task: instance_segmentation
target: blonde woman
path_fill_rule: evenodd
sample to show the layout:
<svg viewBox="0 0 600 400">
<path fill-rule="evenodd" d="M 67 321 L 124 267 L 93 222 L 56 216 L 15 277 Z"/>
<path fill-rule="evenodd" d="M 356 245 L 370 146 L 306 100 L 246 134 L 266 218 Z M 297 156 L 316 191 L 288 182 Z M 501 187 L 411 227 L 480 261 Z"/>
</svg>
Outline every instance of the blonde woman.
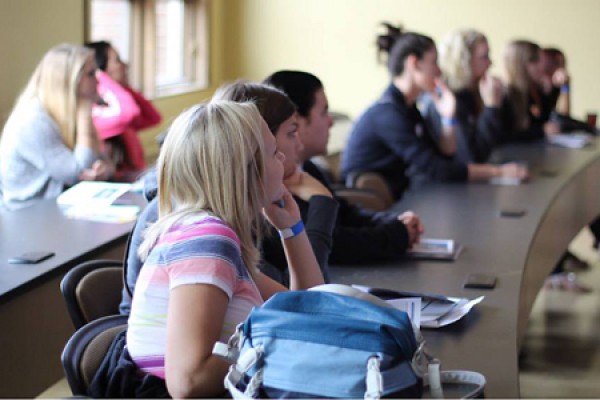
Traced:
<svg viewBox="0 0 600 400">
<path fill-rule="evenodd" d="M 503 92 L 500 80 L 487 74 L 491 63 L 487 38 L 480 32 L 470 29 L 453 31 L 445 37 L 439 46 L 439 63 L 443 77 L 456 99 L 456 110 L 454 118 L 441 118 L 430 95 L 426 94 L 421 100 L 421 107 L 429 127 L 439 137 L 443 137 L 443 131 L 451 126 L 455 126 L 456 148 L 453 157 L 463 162 L 483 162 L 487 161 L 494 145 L 502 134 L 503 125 L 501 108 Z"/>
<path fill-rule="evenodd" d="M 273 294 L 287 289 L 262 274 L 257 267 L 264 214 L 271 224 L 279 231 L 288 261 L 291 289 L 302 289 L 323 283 L 323 279 L 301 221 L 298 207 L 282 183 L 284 157 L 277 149 L 275 139 L 253 103 L 213 102 L 192 107 L 177 118 L 170 129 L 158 160 L 158 179 L 159 219 L 147 232 L 139 252 L 145 263 L 139 275 L 133 299 L 127 335 L 127 349 L 137 367 L 145 373 L 164 381 L 172 398 L 193 397 L 217 397 L 224 394 L 223 380 L 229 365 L 211 354 L 216 340 L 226 341 L 238 323 L 244 320 L 252 308 L 260 305 Z"/>
<path fill-rule="evenodd" d="M 91 114 L 92 105 L 97 98 L 95 73 L 96 69 L 92 51 L 83 47 L 67 44 L 61 44 L 49 50 L 38 65 L 24 91 L 19 98 L 5 126 L 0 143 L 0 184 L 4 205 L 10 209 L 22 208 L 42 199 L 56 197 L 64 188 L 83 180 L 107 179 L 111 172 L 110 165 L 99 158 L 99 144 L 92 125 Z"/>
<path fill-rule="evenodd" d="M 504 63 L 505 83 L 507 87 L 506 96 L 505 119 L 510 122 L 506 129 L 505 141 L 524 141 L 540 139 L 559 133 L 560 127 L 557 122 L 550 121 L 550 116 L 555 106 L 554 101 L 543 93 L 543 86 L 544 75 L 541 48 L 536 44 L 526 40 L 514 40 L 507 45 L 504 55 Z"/>
</svg>

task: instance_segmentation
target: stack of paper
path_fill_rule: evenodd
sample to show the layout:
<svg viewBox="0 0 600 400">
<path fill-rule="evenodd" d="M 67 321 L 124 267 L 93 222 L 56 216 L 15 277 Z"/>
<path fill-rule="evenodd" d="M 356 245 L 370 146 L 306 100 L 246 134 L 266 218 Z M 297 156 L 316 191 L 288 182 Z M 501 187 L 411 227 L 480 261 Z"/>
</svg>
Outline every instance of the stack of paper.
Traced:
<svg viewBox="0 0 600 400">
<path fill-rule="evenodd" d="M 434 300 L 427 302 L 422 302 L 420 325 L 421 327 L 430 328 L 437 328 L 445 326 L 457 321 L 469 312 L 475 305 L 480 303 L 485 297 L 481 296 L 471 300 L 466 298 L 448 297 L 449 303 L 440 303 Z"/>
<path fill-rule="evenodd" d="M 384 289 L 374 288 L 358 285 L 352 285 L 358 289 L 370 293 L 383 299 L 391 305 L 396 308 L 407 313 L 414 325 L 424 328 L 439 328 L 448 325 L 457 321 L 467 314 L 473 307 L 481 302 L 485 298 L 483 296 L 470 300 L 466 298 L 448 297 L 423 293 L 406 292 Z"/>
<path fill-rule="evenodd" d="M 113 202 L 129 190 L 132 184 L 124 183 L 117 183 L 94 181 L 82 181 L 67 190 L 57 197 L 57 203 L 64 211 L 65 215 L 70 218 L 91 220 L 102 222 L 121 223 L 135 220 L 136 217 L 140 207 L 132 205 L 114 205 Z"/>
<path fill-rule="evenodd" d="M 132 184 L 124 183 L 118 183 L 95 181 L 83 181 L 68 189 L 57 197 L 57 203 L 61 206 L 77 206 L 81 205 L 98 206 L 107 206 L 112 204 L 116 199 L 129 190 Z"/>
<path fill-rule="evenodd" d="M 590 144 L 592 140 L 589 134 L 583 133 L 573 133 L 569 134 L 558 134 L 548 137 L 548 141 L 553 144 L 568 148 L 579 149 L 584 147 Z"/>
<path fill-rule="evenodd" d="M 407 251 L 406 256 L 411 258 L 420 259 L 449 260 L 456 260 L 463 248 L 463 246 L 451 239 L 443 239 L 421 238 L 418 244 L 417 244 Z"/>
<path fill-rule="evenodd" d="M 502 176 L 498 177 L 496 177 L 490 178 L 489 183 L 494 185 L 507 186 L 516 186 L 521 184 L 522 183 L 522 179 L 518 177 Z"/>
</svg>

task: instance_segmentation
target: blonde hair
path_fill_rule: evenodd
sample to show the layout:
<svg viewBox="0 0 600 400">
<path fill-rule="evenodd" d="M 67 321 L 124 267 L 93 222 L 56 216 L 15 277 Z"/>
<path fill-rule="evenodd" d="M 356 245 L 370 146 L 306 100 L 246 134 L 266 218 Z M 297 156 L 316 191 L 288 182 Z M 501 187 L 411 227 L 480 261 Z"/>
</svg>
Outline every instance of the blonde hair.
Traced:
<svg viewBox="0 0 600 400">
<path fill-rule="evenodd" d="M 476 44 L 481 43 L 487 43 L 487 39 L 481 32 L 471 29 L 453 31 L 445 37 L 442 41 L 439 48 L 439 65 L 450 89 L 454 91 L 470 88 L 473 86 L 473 78 L 471 65 L 471 61 Z"/>
<path fill-rule="evenodd" d="M 83 68 L 86 62 L 93 58 L 93 51 L 84 47 L 70 44 L 60 44 L 50 49 L 44 56 L 36 68 L 24 90 L 18 99 L 9 119 L 19 110 L 23 107 L 28 107 L 31 102 L 37 100 L 59 127 L 63 141 L 69 149 L 74 149 L 76 142 L 76 129 L 78 97 L 78 88 Z"/>
<path fill-rule="evenodd" d="M 518 128 L 523 130 L 529 128 L 528 105 L 528 97 L 532 82 L 528 72 L 528 64 L 536 61 L 539 57 L 540 46 L 532 42 L 524 40 L 517 40 L 509 43 L 505 49 L 504 56 L 504 76 L 507 87 L 507 95 L 512 104 L 515 121 Z"/>
<path fill-rule="evenodd" d="M 207 212 L 221 219 L 235 231 L 241 243 L 242 259 L 251 273 L 255 271 L 259 256 L 258 247 L 262 238 L 264 220 L 261 215 L 265 197 L 264 186 L 264 148 L 261 130 L 261 117 L 255 105 L 250 102 L 241 103 L 214 100 L 209 103 L 196 105 L 185 111 L 174 121 L 168 132 L 157 162 L 159 214 L 159 220 L 148 229 L 139 251 L 140 257 L 144 260 L 158 239 L 176 223 L 189 216 L 202 212 Z"/>
</svg>

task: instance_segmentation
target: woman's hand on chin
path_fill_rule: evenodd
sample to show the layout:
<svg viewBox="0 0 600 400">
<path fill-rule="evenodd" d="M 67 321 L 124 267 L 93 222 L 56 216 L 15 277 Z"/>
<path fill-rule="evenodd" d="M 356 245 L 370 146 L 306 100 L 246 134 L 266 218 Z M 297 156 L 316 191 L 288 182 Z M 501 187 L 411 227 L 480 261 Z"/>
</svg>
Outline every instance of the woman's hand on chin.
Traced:
<svg viewBox="0 0 600 400">
<path fill-rule="evenodd" d="M 301 219 L 300 211 L 296 202 L 291 194 L 283 184 L 282 187 L 282 197 L 278 200 L 272 203 L 266 205 L 263 209 L 263 213 L 271 225 L 273 225 L 276 229 L 281 230 L 291 227 Z"/>
</svg>

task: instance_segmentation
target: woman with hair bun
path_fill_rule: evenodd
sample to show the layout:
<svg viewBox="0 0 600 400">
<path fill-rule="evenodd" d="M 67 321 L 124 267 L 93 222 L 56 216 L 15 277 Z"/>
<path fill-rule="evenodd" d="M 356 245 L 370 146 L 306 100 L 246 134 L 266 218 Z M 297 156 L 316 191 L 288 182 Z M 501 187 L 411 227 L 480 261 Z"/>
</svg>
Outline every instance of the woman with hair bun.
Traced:
<svg viewBox="0 0 600 400">
<path fill-rule="evenodd" d="M 391 82 L 380 98 L 363 113 L 355 123 L 342 158 L 342 172 L 344 177 L 353 172 L 377 172 L 385 178 L 396 197 L 400 197 L 411 181 L 429 180 L 442 181 L 478 181 L 498 177 L 510 177 L 527 178 L 527 169 L 517 164 L 498 165 L 467 163 L 452 158 L 456 148 L 455 133 L 455 112 L 456 104 L 454 95 L 440 80 L 441 71 L 437 63 L 437 50 L 432 39 L 421 34 L 409 32 L 404 33 L 398 28 L 378 38 L 379 50 L 388 54 L 388 66 Z M 428 129 L 416 105 L 418 97 L 425 92 L 430 93 L 446 127 L 440 139 L 434 138 Z M 437 87 L 442 95 L 435 93 Z"/>
</svg>

